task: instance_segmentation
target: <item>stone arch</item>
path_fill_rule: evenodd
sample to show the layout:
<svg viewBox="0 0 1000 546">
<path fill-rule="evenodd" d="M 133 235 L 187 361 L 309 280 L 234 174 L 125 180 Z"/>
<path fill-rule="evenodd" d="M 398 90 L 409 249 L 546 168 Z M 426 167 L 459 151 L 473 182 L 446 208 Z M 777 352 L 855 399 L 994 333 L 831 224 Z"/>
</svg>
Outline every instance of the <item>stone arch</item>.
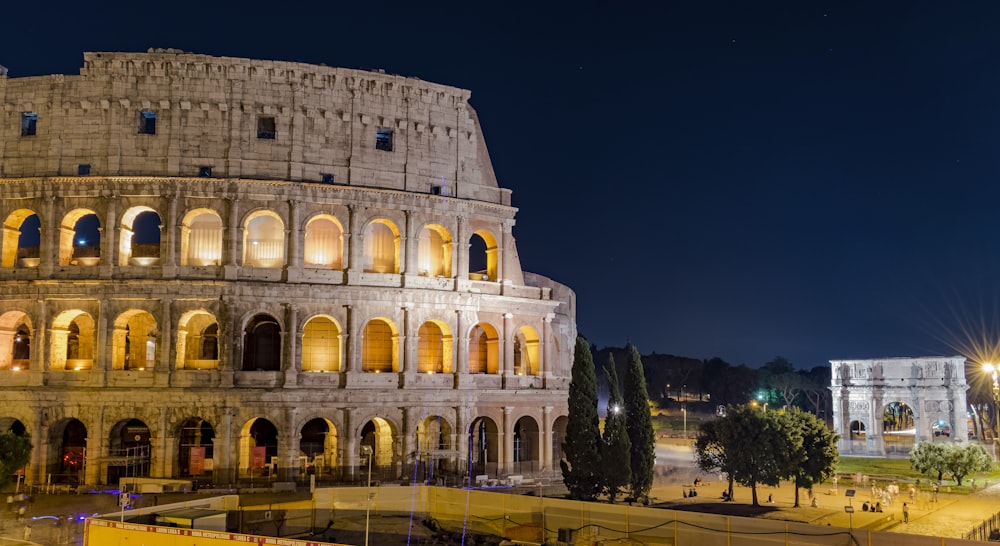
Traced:
<svg viewBox="0 0 1000 546">
<path fill-rule="evenodd" d="M 279 371 L 281 367 L 281 327 L 275 318 L 265 313 L 261 313 L 250 319 L 244 329 L 242 371 Z"/>
<path fill-rule="evenodd" d="M 394 322 L 387 318 L 377 317 L 370 320 L 365 324 L 362 335 L 362 372 L 389 373 L 399 371 L 399 332 Z"/>
<path fill-rule="evenodd" d="M 398 274 L 400 269 L 400 231 L 395 223 L 387 219 L 381 218 L 373 220 L 366 225 L 363 231 L 363 245 L 362 268 L 365 272 Z"/>
<path fill-rule="evenodd" d="M 217 369 L 219 364 L 219 325 L 215 316 L 204 309 L 186 311 L 179 320 L 176 335 L 176 369 Z"/>
<path fill-rule="evenodd" d="M 34 211 L 29 209 L 16 209 L 8 215 L 3 224 L 2 249 L 0 253 L 0 267 L 8 268 L 19 267 L 37 267 L 40 262 L 40 219 Z"/>
<path fill-rule="evenodd" d="M 211 475 L 214 468 L 214 447 L 215 431 L 213 426 L 206 420 L 199 417 L 189 417 L 181 423 L 176 433 L 178 440 L 178 472 L 180 477 L 198 477 L 206 475 Z"/>
<path fill-rule="evenodd" d="M 299 453 L 300 459 L 299 470 L 303 475 L 314 474 L 320 477 L 330 475 L 338 468 L 339 462 L 338 452 L 339 446 L 339 440 L 336 426 L 331 420 L 320 417 L 315 417 L 305 422 L 299 429 Z"/>
<path fill-rule="evenodd" d="M 268 419 L 259 417 L 251 419 L 245 423 L 241 430 L 240 439 L 239 464 L 240 475 L 249 477 L 267 475 L 276 470 L 271 461 L 278 457 L 279 449 L 278 437 L 279 433 L 277 427 Z"/>
<path fill-rule="evenodd" d="M 417 272 L 419 276 L 438 277 L 452 277 L 453 246 L 452 237 L 448 229 L 438 224 L 428 224 L 421 229 L 418 236 L 417 259 Z"/>
<path fill-rule="evenodd" d="M 305 268 L 327 268 L 335 270 L 343 270 L 344 242 L 343 244 L 344 230 L 340 222 L 335 216 L 327 214 L 321 214 L 311 217 L 305 227 L 304 241 L 303 264 Z"/>
<path fill-rule="evenodd" d="M 69 310 L 61 313 L 55 317 L 49 333 L 50 341 L 50 349 L 49 353 L 50 369 L 62 371 L 86 371 L 92 369 L 96 358 L 95 343 L 96 335 L 94 318 L 83 310 Z"/>
<path fill-rule="evenodd" d="M 100 219 L 94 210 L 79 208 L 71 211 L 63 217 L 60 227 L 59 250 L 59 266 L 79 265 L 84 266 L 90 266 L 97 265 L 101 258 L 101 224 Z"/>
<path fill-rule="evenodd" d="M 125 211 L 122 217 L 119 232 L 119 266 L 135 265 L 142 266 L 149 266 L 158 264 L 160 260 L 160 227 L 162 223 L 160 215 L 153 208 L 146 206 L 134 206 Z"/>
<path fill-rule="evenodd" d="M 840 437 L 838 448 L 843 455 L 884 456 L 888 454 L 905 455 L 916 443 L 936 440 L 967 444 L 968 438 L 965 363 L 965 357 L 954 356 L 831 361 L 831 384 L 834 430 Z M 950 436 L 935 435 L 934 426 L 942 421 L 951 426 Z M 865 427 L 863 437 L 856 428 L 859 423 Z"/>
<path fill-rule="evenodd" d="M 527 375 L 534 376 L 540 374 L 541 364 L 541 341 L 537 330 L 530 326 L 522 326 L 516 330 L 514 338 L 513 371 L 515 375 Z"/>
<path fill-rule="evenodd" d="M 434 414 L 421 419 L 414 432 L 416 452 L 412 456 L 417 466 L 414 473 L 427 483 L 431 483 L 436 472 L 440 471 L 453 472 L 457 471 L 457 458 L 458 454 L 454 441 L 454 430 L 451 423 L 446 417 L 439 414 Z"/>
<path fill-rule="evenodd" d="M 302 372 L 341 372 L 343 337 L 342 331 L 337 321 L 328 315 L 318 315 L 311 318 L 304 324 L 303 329 L 301 348 L 302 353 L 301 360 Z"/>
<path fill-rule="evenodd" d="M 270 210 L 258 210 L 248 215 L 245 219 L 243 233 L 243 258 L 242 263 L 244 267 L 279 268 L 285 264 L 285 225 L 283 219 L 276 213 Z"/>
<path fill-rule="evenodd" d="M 473 232 L 469 242 L 469 278 L 473 280 L 496 281 L 498 277 L 499 247 L 496 237 L 490 230 L 480 229 Z"/>
<path fill-rule="evenodd" d="M 85 483 L 85 469 L 88 462 L 88 456 L 86 451 L 88 434 L 87 429 L 83 422 L 75 418 L 64 418 L 55 422 L 49 427 L 47 440 L 49 448 L 47 452 L 47 458 L 45 462 L 46 474 L 51 476 L 52 483 L 66 483 L 74 485 Z"/>
<path fill-rule="evenodd" d="M 499 374 L 500 351 L 499 334 L 497 328 L 486 322 L 480 322 L 473 326 L 469 334 L 469 374 Z"/>
<path fill-rule="evenodd" d="M 189 211 L 181 220 L 181 266 L 221 266 L 223 253 L 223 239 L 224 229 L 222 219 L 216 211 L 205 208 L 200 208 Z"/>
<path fill-rule="evenodd" d="M 152 449 L 150 428 L 141 420 L 134 418 L 120 420 L 111 428 L 108 439 L 108 451 L 106 484 L 117 484 L 121 478 L 140 477 L 149 476 Z"/>
<path fill-rule="evenodd" d="M 499 428 L 494 420 L 490 417 L 482 416 L 475 419 L 470 425 L 468 439 L 470 465 L 475 476 L 484 474 L 496 476 L 499 470 L 498 464 L 501 447 L 499 440 Z"/>
<path fill-rule="evenodd" d="M 557 462 L 564 458 L 564 454 L 563 445 L 565 441 L 568 422 L 568 416 L 562 415 L 554 419 L 552 426 L 552 444 L 551 449 L 552 457 L 552 461 Z"/>
<path fill-rule="evenodd" d="M 115 319 L 112 335 L 112 369 L 121 370 L 135 370 L 139 371 L 152 370 L 155 366 L 158 349 L 158 325 L 153 315 L 146 311 L 133 309 L 124 312 Z"/>
<path fill-rule="evenodd" d="M 11 310 L 0 315 L 0 370 L 21 371 L 30 369 L 31 343 L 34 331 L 31 320 L 28 314 L 19 310 Z"/>
<path fill-rule="evenodd" d="M 541 454 L 540 431 L 538 423 L 534 417 L 525 415 L 515 421 L 511 431 L 513 447 L 512 471 L 516 474 L 531 474 L 540 468 Z"/>
<path fill-rule="evenodd" d="M 449 326 L 441 320 L 430 320 L 423 323 L 418 330 L 418 348 L 417 369 L 418 373 L 452 373 L 452 336 Z"/>
<path fill-rule="evenodd" d="M 364 422 L 359 430 L 360 445 L 372 448 L 374 454 L 373 467 L 373 475 L 388 476 L 392 475 L 396 464 L 400 462 L 396 448 L 398 429 L 390 420 L 384 417 L 372 417 Z"/>
</svg>

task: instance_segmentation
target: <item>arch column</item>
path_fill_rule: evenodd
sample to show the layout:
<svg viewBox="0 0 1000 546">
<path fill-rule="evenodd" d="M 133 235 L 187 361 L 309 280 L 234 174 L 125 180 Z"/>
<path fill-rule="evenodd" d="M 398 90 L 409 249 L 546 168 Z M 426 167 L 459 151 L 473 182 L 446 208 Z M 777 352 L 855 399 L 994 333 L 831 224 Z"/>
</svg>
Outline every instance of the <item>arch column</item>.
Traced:
<svg viewBox="0 0 1000 546">
<path fill-rule="evenodd" d="M 502 356 L 501 364 L 498 373 L 502 376 L 504 388 L 507 388 L 508 384 L 514 385 L 513 371 L 514 351 L 514 339 L 515 333 L 512 326 L 512 319 L 513 315 L 510 313 L 503 313 L 503 320 L 502 331 L 500 336 L 501 340 Z"/>
<path fill-rule="evenodd" d="M 101 258 L 99 262 L 99 275 L 104 278 L 109 278 L 116 263 L 118 258 L 118 252 L 115 244 L 118 227 L 117 222 L 117 196 L 109 194 L 104 195 L 107 202 L 107 208 L 106 223 L 99 228 L 101 232 Z"/>
<path fill-rule="evenodd" d="M 86 449 L 84 479 L 86 485 L 97 485 L 103 482 L 103 469 L 105 465 L 100 462 L 107 454 L 107 446 L 103 428 L 102 426 L 98 436 L 88 429 L 88 436 L 86 440 Z"/>
<path fill-rule="evenodd" d="M 346 274 L 346 280 L 347 284 L 352 284 L 363 272 L 359 266 L 362 262 L 360 257 L 363 250 L 363 242 L 358 235 L 360 233 L 358 224 L 360 220 L 356 205 L 350 204 L 348 207 L 348 225 L 347 232 L 344 233 L 344 243 L 347 247 L 347 252 L 345 253 L 347 260 L 343 267 Z"/>
<path fill-rule="evenodd" d="M 511 415 L 513 407 L 508 406 L 503 407 L 502 422 L 498 431 L 498 441 L 500 444 L 500 449 L 498 449 L 498 474 L 511 474 L 513 458 L 513 425 Z"/>
<path fill-rule="evenodd" d="M 415 465 L 419 462 L 417 457 L 419 448 L 419 442 L 416 437 L 418 424 L 415 420 L 414 411 L 416 409 L 411 406 L 406 406 L 399 408 L 402 410 L 401 441 L 401 455 L 400 460 L 403 472 L 410 474 L 411 469 L 410 465 Z"/>
<path fill-rule="evenodd" d="M 302 265 L 303 261 L 301 256 L 300 243 L 302 236 L 299 224 L 299 202 L 295 200 L 288 200 L 289 222 L 286 231 L 285 276 L 287 282 L 296 282 L 301 277 Z"/>
<path fill-rule="evenodd" d="M 56 218 L 55 206 L 57 197 L 51 196 L 45 201 L 45 216 L 40 218 L 40 267 L 40 277 L 50 277 L 55 269 L 59 264 L 59 251 L 56 240 L 60 232 L 60 219 Z"/>
<path fill-rule="evenodd" d="M 29 365 L 29 386 L 39 386 L 45 384 L 48 373 L 48 360 L 45 356 L 50 353 L 47 344 L 47 327 L 49 319 L 46 299 L 41 299 L 36 301 L 37 308 L 36 321 L 33 325 L 34 329 L 30 350 Z"/>
<path fill-rule="evenodd" d="M 342 456 L 338 458 L 342 463 L 345 469 L 345 477 L 350 481 L 357 479 L 360 461 L 360 445 L 356 423 L 357 417 L 357 408 L 347 408 L 344 412 L 344 431 L 343 452 Z"/>
<path fill-rule="evenodd" d="M 352 336 L 353 328 L 353 309 L 351 305 L 344 305 L 345 311 L 345 325 L 341 335 L 342 339 L 342 349 L 344 356 L 342 367 L 342 373 L 355 372 L 358 362 L 354 340 L 357 336 Z"/>
<path fill-rule="evenodd" d="M 414 229 L 412 215 L 409 211 L 404 211 L 405 220 L 404 232 L 402 236 L 406 244 L 400 246 L 404 249 L 401 259 L 405 257 L 405 261 L 401 261 L 402 266 L 401 273 L 416 275 L 420 275 L 417 262 L 418 257 L 417 246 L 419 246 L 419 234 L 413 234 L 412 231 Z"/>
<path fill-rule="evenodd" d="M 178 196 L 175 194 L 167 197 L 168 202 L 167 211 L 167 219 L 165 223 L 161 223 L 160 229 L 161 233 L 161 250 L 164 264 L 163 271 L 164 278 L 172 278 L 176 276 L 177 256 L 177 242 L 179 231 L 176 230 L 177 220 Z"/>
<path fill-rule="evenodd" d="M 45 421 L 44 414 L 36 408 L 35 417 L 36 429 L 32 431 L 33 447 L 30 459 L 28 472 L 26 473 L 25 480 L 28 485 L 44 484 L 47 472 L 47 463 L 49 456 L 49 452 L 52 448 L 49 436 L 50 432 L 50 428 Z"/>
<path fill-rule="evenodd" d="M 175 360 L 173 356 L 172 329 L 172 300 L 164 298 L 160 302 L 160 319 L 157 324 L 158 334 L 156 339 L 158 360 L 154 369 L 154 386 L 169 386 L 172 373 L 172 367 Z"/>
<path fill-rule="evenodd" d="M 542 318 L 541 352 L 541 362 L 539 362 L 539 375 L 542 381 L 543 388 L 547 385 L 552 378 L 551 368 L 553 343 L 551 323 L 554 318 L 554 313 L 548 313 Z"/>
<path fill-rule="evenodd" d="M 405 304 L 401 307 L 402 315 L 402 324 L 400 329 L 400 333 L 402 349 L 399 371 L 404 374 L 404 380 L 412 381 L 412 376 L 417 373 L 416 366 L 416 356 L 417 344 L 412 341 L 418 338 L 415 332 L 415 326 L 411 324 L 411 304 Z"/>
<path fill-rule="evenodd" d="M 540 469 L 542 473 L 548 473 L 552 471 L 553 441 L 552 418 L 553 406 L 543 406 L 542 428 L 539 440 L 540 444 L 539 448 L 540 460 Z"/>
<path fill-rule="evenodd" d="M 228 213 L 226 233 L 224 238 L 226 242 L 223 249 L 223 268 L 224 278 L 228 280 L 232 280 L 236 279 L 238 270 L 237 257 L 241 246 L 239 240 L 240 230 L 238 224 L 238 200 L 232 197 L 227 197 L 226 200 L 228 204 Z"/>
<path fill-rule="evenodd" d="M 283 348 L 285 364 L 281 367 L 284 371 L 284 386 L 293 386 L 297 385 L 298 374 L 300 366 L 300 361 L 298 358 L 298 333 L 299 329 L 298 320 L 298 306 L 291 304 L 286 304 L 286 313 L 287 323 L 285 331 L 283 333 L 286 339 Z"/>
<path fill-rule="evenodd" d="M 107 299 L 101 299 L 99 306 L 98 319 L 95 323 L 95 329 L 94 336 L 95 340 L 92 357 L 93 359 L 93 367 L 91 371 L 91 379 L 95 386 L 105 386 L 107 382 L 107 374 L 110 374 L 112 348 L 110 347 L 108 331 L 109 331 L 108 319 L 109 309 L 109 304 Z"/>
</svg>

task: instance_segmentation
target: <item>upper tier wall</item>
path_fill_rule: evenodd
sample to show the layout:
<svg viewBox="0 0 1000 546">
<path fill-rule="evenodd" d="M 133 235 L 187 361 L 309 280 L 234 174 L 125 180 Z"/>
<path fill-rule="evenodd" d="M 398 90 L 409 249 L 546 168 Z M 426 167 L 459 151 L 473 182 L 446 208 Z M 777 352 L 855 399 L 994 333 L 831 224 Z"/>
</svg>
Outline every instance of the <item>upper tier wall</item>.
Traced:
<svg viewBox="0 0 1000 546">
<path fill-rule="evenodd" d="M 254 60 L 159 51 L 147 53 L 86 53 L 81 76 L 0 77 L 0 177 L 76 176 L 80 165 L 88 165 L 92 175 L 197 176 L 201 167 L 211 167 L 213 177 L 319 181 L 332 174 L 334 183 L 426 193 L 440 191 L 446 195 L 510 205 L 510 191 L 498 187 L 475 111 L 468 103 L 470 91 L 387 74 L 298 63 Z M 140 128 L 141 112 L 155 112 L 155 134 L 144 134 Z M 22 113 L 37 113 L 34 135 L 22 135 Z M 376 148 L 376 130 L 391 130 L 391 151 Z M 261 127 L 274 138 L 260 138 Z"/>
</svg>

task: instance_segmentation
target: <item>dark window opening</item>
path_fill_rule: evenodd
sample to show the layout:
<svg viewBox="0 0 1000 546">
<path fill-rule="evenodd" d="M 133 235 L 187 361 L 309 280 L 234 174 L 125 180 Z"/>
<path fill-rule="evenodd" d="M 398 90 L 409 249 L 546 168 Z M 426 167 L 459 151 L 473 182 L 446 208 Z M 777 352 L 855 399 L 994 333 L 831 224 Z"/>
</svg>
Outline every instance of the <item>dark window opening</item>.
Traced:
<svg viewBox="0 0 1000 546">
<path fill-rule="evenodd" d="M 83 176 L 90 175 L 91 172 L 91 168 L 90 164 L 79 164 L 78 167 L 78 175 Z"/>
<path fill-rule="evenodd" d="M 382 128 L 376 130 L 376 149 L 384 151 L 393 151 L 393 131 L 390 129 L 380 129 Z"/>
<path fill-rule="evenodd" d="M 322 176 L 322 183 L 325 184 L 334 184 L 334 175 L 332 174 L 324 173 L 320 176 Z"/>
<path fill-rule="evenodd" d="M 143 134 L 156 135 L 156 113 L 152 111 L 143 111 L 139 113 L 139 134 Z"/>
<path fill-rule="evenodd" d="M 210 166 L 202 166 L 200 167 L 199 168 L 199 176 L 202 177 L 212 177 L 212 167 Z"/>
<path fill-rule="evenodd" d="M 258 117 L 257 128 L 257 139 L 276 139 L 276 127 L 275 118 L 270 116 Z"/>
<path fill-rule="evenodd" d="M 32 136 L 36 135 L 38 114 L 34 112 L 23 112 L 21 115 L 21 136 Z"/>
</svg>

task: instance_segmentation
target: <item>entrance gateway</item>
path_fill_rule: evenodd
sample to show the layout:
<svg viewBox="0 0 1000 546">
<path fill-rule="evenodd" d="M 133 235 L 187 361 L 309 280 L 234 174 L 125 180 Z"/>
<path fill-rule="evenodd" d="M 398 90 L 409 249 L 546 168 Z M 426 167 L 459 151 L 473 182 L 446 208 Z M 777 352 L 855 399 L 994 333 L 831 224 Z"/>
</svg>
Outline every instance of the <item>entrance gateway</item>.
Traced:
<svg viewBox="0 0 1000 546">
<path fill-rule="evenodd" d="M 917 442 L 942 441 L 966 444 L 968 440 L 965 364 L 965 356 L 947 357 L 892 358 L 855 360 L 831 360 L 834 431 L 841 436 L 838 445 L 841 454 L 875 456 L 906 455 Z"/>
</svg>

